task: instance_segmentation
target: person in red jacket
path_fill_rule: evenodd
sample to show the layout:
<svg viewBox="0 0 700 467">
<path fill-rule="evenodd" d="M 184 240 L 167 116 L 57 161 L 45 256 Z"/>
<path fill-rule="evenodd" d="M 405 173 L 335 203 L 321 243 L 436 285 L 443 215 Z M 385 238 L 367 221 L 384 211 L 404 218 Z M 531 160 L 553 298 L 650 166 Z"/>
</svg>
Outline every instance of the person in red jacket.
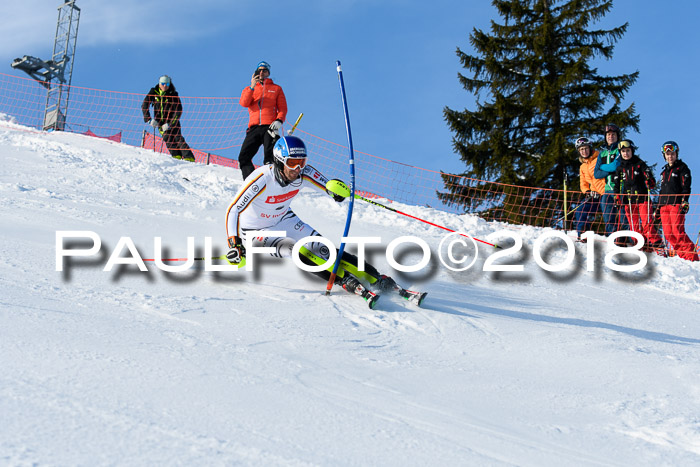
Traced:
<svg viewBox="0 0 700 467">
<path fill-rule="evenodd" d="M 287 102 L 282 88 L 270 79 L 270 65 L 262 60 L 257 66 L 255 71 L 251 78 L 251 85 L 243 89 L 240 100 L 241 105 L 248 108 L 249 114 L 249 121 L 245 139 L 242 144 L 238 159 L 243 178 L 244 180 L 256 169 L 252 161 L 262 144 L 264 148 L 264 164 L 270 164 L 274 163 L 273 148 L 277 140 L 281 135 L 282 125 L 286 118 L 287 108 Z"/>
<path fill-rule="evenodd" d="M 663 228 L 663 233 L 670 245 L 681 258 L 691 261 L 698 261 L 698 255 L 695 251 L 695 247 L 685 231 L 685 216 L 689 209 L 689 196 L 691 192 L 691 172 L 687 165 L 679 159 L 679 145 L 674 141 L 667 141 L 662 146 L 662 155 L 667 163 L 664 167 L 661 174 L 661 188 L 659 194 L 659 207 L 655 213 L 655 217 L 660 218 Z"/>
</svg>

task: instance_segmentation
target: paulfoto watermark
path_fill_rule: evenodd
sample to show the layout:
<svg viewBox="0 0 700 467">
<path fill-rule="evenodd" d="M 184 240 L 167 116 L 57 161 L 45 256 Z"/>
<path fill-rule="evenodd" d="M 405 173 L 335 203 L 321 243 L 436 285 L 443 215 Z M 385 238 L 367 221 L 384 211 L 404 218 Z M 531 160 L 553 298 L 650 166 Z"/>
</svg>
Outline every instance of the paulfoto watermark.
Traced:
<svg viewBox="0 0 700 467">
<path fill-rule="evenodd" d="M 183 258 L 173 259 L 163 258 L 162 237 L 153 237 L 154 259 L 145 260 L 130 237 L 121 237 L 104 265 L 103 271 L 110 272 L 117 265 L 135 265 L 141 272 L 149 272 L 145 261 L 152 261 L 158 269 L 170 273 L 187 272 L 199 260 L 204 262 L 204 270 L 216 272 L 254 271 L 256 258 L 278 252 L 274 247 L 257 246 L 252 242 L 267 237 L 286 237 L 286 231 L 248 231 L 245 242 L 246 252 L 245 265 L 215 264 L 214 260 L 226 258 L 213 256 L 213 243 L 211 237 L 204 237 L 204 255 L 200 258 L 195 257 L 195 237 L 187 237 L 187 255 Z M 547 272 L 560 272 L 571 268 L 578 252 L 572 238 L 560 231 L 548 231 L 537 237 L 532 245 L 532 254 L 536 265 Z M 647 257 L 642 250 L 645 238 L 635 231 L 619 231 L 606 238 L 608 248 L 604 260 L 605 267 L 615 272 L 635 272 L 643 269 L 647 264 Z M 387 246 L 385 252 L 386 261 L 395 270 L 406 273 L 417 272 L 428 266 L 432 257 L 431 248 L 425 240 L 415 236 L 404 236 L 393 239 Z M 56 231 L 55 241 L 55 271 L 63 272 L 66 258 L 80 257 L 87 258 L 100 256 L 103 244 L 99 235 L 92 231 Z M 310 236 L 297 240 L 292 249 L 292 260 L 297 267 L 305 271 L 317 272 L 331 268 L 337 258 L 336 247 L 331 240 L 320 236 Z M 438 248 L 438 258 L 442 266 L 457 272 L 467 271 L 475 265 L 479 256 L 479 249 L 473 237 L 462 233 L 452 233 L 442 238 Z M 491 251 L 481 266 L 482 272 L 523 272 L 524 264 L 506 264 L 497 262 L 519 253 L 523 248 L 523 238 L 515 231 L 503 230 L 490 234 L 487 238 L 496 241 L 505 237 L 511 240 L 512 246 Z M 381 237 L 343 237 L 342 242 L 357 249 L 358 270 L 365 271 L 366 246 L 381 244 Z M 325 245 L 328 251 L 328 258 L 322 258 L 320 264 L 310 265 L 302 260 L 302 247 L 313 242 Z M 396 258 L 396 250 L 408 245 L 419 248 L 422 254 L 418 261 L 411 265 L 401 264 Z M 587 271 L 596 271 L 595 253 L 596 245 L 593 232 L 585 232 L 581 238 L 587 240 L 585 251 Z M 552 264 L 544 258 L 543 251 L 551 246 L 553 242 L 562 243 L 566 252 L 563 260 Z M 637 258 L 636 262 L 621 264 L 614 261 L 615 256 L 627 254 Z M 635 238 L 636 242 L 634 246 L 619 246 L 614 242 L 621 237 Z M 183 264 L 167 264 L 175 262 Z"/>
</svg>

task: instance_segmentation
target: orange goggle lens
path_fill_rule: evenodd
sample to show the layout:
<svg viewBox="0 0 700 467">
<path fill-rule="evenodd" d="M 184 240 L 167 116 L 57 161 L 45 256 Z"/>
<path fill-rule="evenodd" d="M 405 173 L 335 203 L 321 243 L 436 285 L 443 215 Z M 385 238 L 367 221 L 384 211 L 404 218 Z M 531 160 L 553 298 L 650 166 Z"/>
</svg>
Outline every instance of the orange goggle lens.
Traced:
<svg viewBox="0 0 700 467">
<path fill-rule="evenodd" d="M 307 160 L 306 158 L 287 158 L 285 161 L 285 166 L 291 169 L 303 168 L 306 166 Z"/>
</svg>

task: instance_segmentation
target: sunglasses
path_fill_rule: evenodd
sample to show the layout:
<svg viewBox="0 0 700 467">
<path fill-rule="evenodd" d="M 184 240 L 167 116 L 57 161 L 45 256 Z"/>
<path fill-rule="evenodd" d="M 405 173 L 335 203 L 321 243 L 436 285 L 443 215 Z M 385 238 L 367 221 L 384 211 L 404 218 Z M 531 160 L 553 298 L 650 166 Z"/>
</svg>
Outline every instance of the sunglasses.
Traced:
<svg viewBox="0 0 700 467">
<path fill-rule="evenodd" d="M 304 158 L 287 158 L 284 165 L 288 168 L 293 170 L 298 169 L 302 169 L 306 166 L 307 162 L 307 158 L 303 157 Z"/>
<path fill-rule="evenodd" d="M 171 84 L 168 82 L 160 82 L 159 84 L 163 86 L 169 87 L 168 86 Z"/>
<path fill-rule="evenodd" d="M 677 148 L 675 145 L 669 144 L 667 144 L 663 146 L 663 151 L 664 153 L 669 152 L 677 152 Z"/>
</svg>

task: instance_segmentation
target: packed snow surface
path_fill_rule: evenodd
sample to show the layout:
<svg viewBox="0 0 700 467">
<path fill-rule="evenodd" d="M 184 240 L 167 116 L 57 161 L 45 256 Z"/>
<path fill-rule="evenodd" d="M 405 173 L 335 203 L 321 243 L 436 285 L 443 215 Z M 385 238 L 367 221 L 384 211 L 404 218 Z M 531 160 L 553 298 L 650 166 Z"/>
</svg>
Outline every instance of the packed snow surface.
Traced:
<svg viewBox="0 0 700 467">
<path fill-rule="evenodd" d="M 130 263 L 103 271 L 110 257 L 135 258 L 121 238 L 129 237 L 142 259 L 154 259 L 156 237 L 161 237 L 163 258 L 186 258 L 188 237 L 193 237 L 197 256 L 205 254 L 205 238 L 211 237 L 215 256 L 226 252 L 225 212 L 241 182 L 238 170 L 177 161 L 160 154 L 94 138 L 64 133 L 42 133 L 20 126 L 6 116 L 0 119 L 1 176 L 0 304 L 0 464 L 5 465 L 450 465 L 700 465 L 700 264 L 652 255 L 641 271 L 618 273 L 605 266 L 606 242 L 596 240 L 594 270 L 589 272 L 586 245 L 576 243 L 576 260 L 562 271 L 547 272 L 535 262 L 536 253 L 553 266 L 566 261 L 566 243 L 553 237 L 534 245 L 552 230 L 505 225 L 414 206 L 391 204 L 395 209 L 492 242 L 513 245 L 508 235 L 522 237 L 524 247 L 494 264 L 524 264 L 523 272 L 487 272 L 484 261 L 496 250 L 480 243 L 478 261 L 466 272 L 453 272 L 440 262 L 437 254 L 446 231 L 361 201 L 355 202 L 351 236 L 380 236 L 381 244 L 368 247 L 368 260 L 407 287 L 430 293 L 420 309 L 395 296 L 382 295 L 375 311 L 337 287 L 325 297 L 325 284 L 288 261 L 260 257 L 254 271 L 216 272 L 198 261 L 184 272 L 166 272 L 147 260 L 147 273 Z M 291 205 L 297 214 L 338 246 L 349 204 L 338 204 L 325 194 L 308 188 Z M 431 263 L 416 273 L 392 271 L 384 253 L 389 242 L 404 235 L 421 238 L 431 247 Z M 98 255 L 63 259 L 63 271 L 56 271 L 57 232 L 93 232 L 102 242 Z M 404 264 L 418 263 L 422 250 L 409 244 L 395 255 Z M 92 240 L 75 238 L 69 248 L 90 248 Z M 627 256 L 615 259 L 615 264 L 635 261 Z"/>
</svg>

